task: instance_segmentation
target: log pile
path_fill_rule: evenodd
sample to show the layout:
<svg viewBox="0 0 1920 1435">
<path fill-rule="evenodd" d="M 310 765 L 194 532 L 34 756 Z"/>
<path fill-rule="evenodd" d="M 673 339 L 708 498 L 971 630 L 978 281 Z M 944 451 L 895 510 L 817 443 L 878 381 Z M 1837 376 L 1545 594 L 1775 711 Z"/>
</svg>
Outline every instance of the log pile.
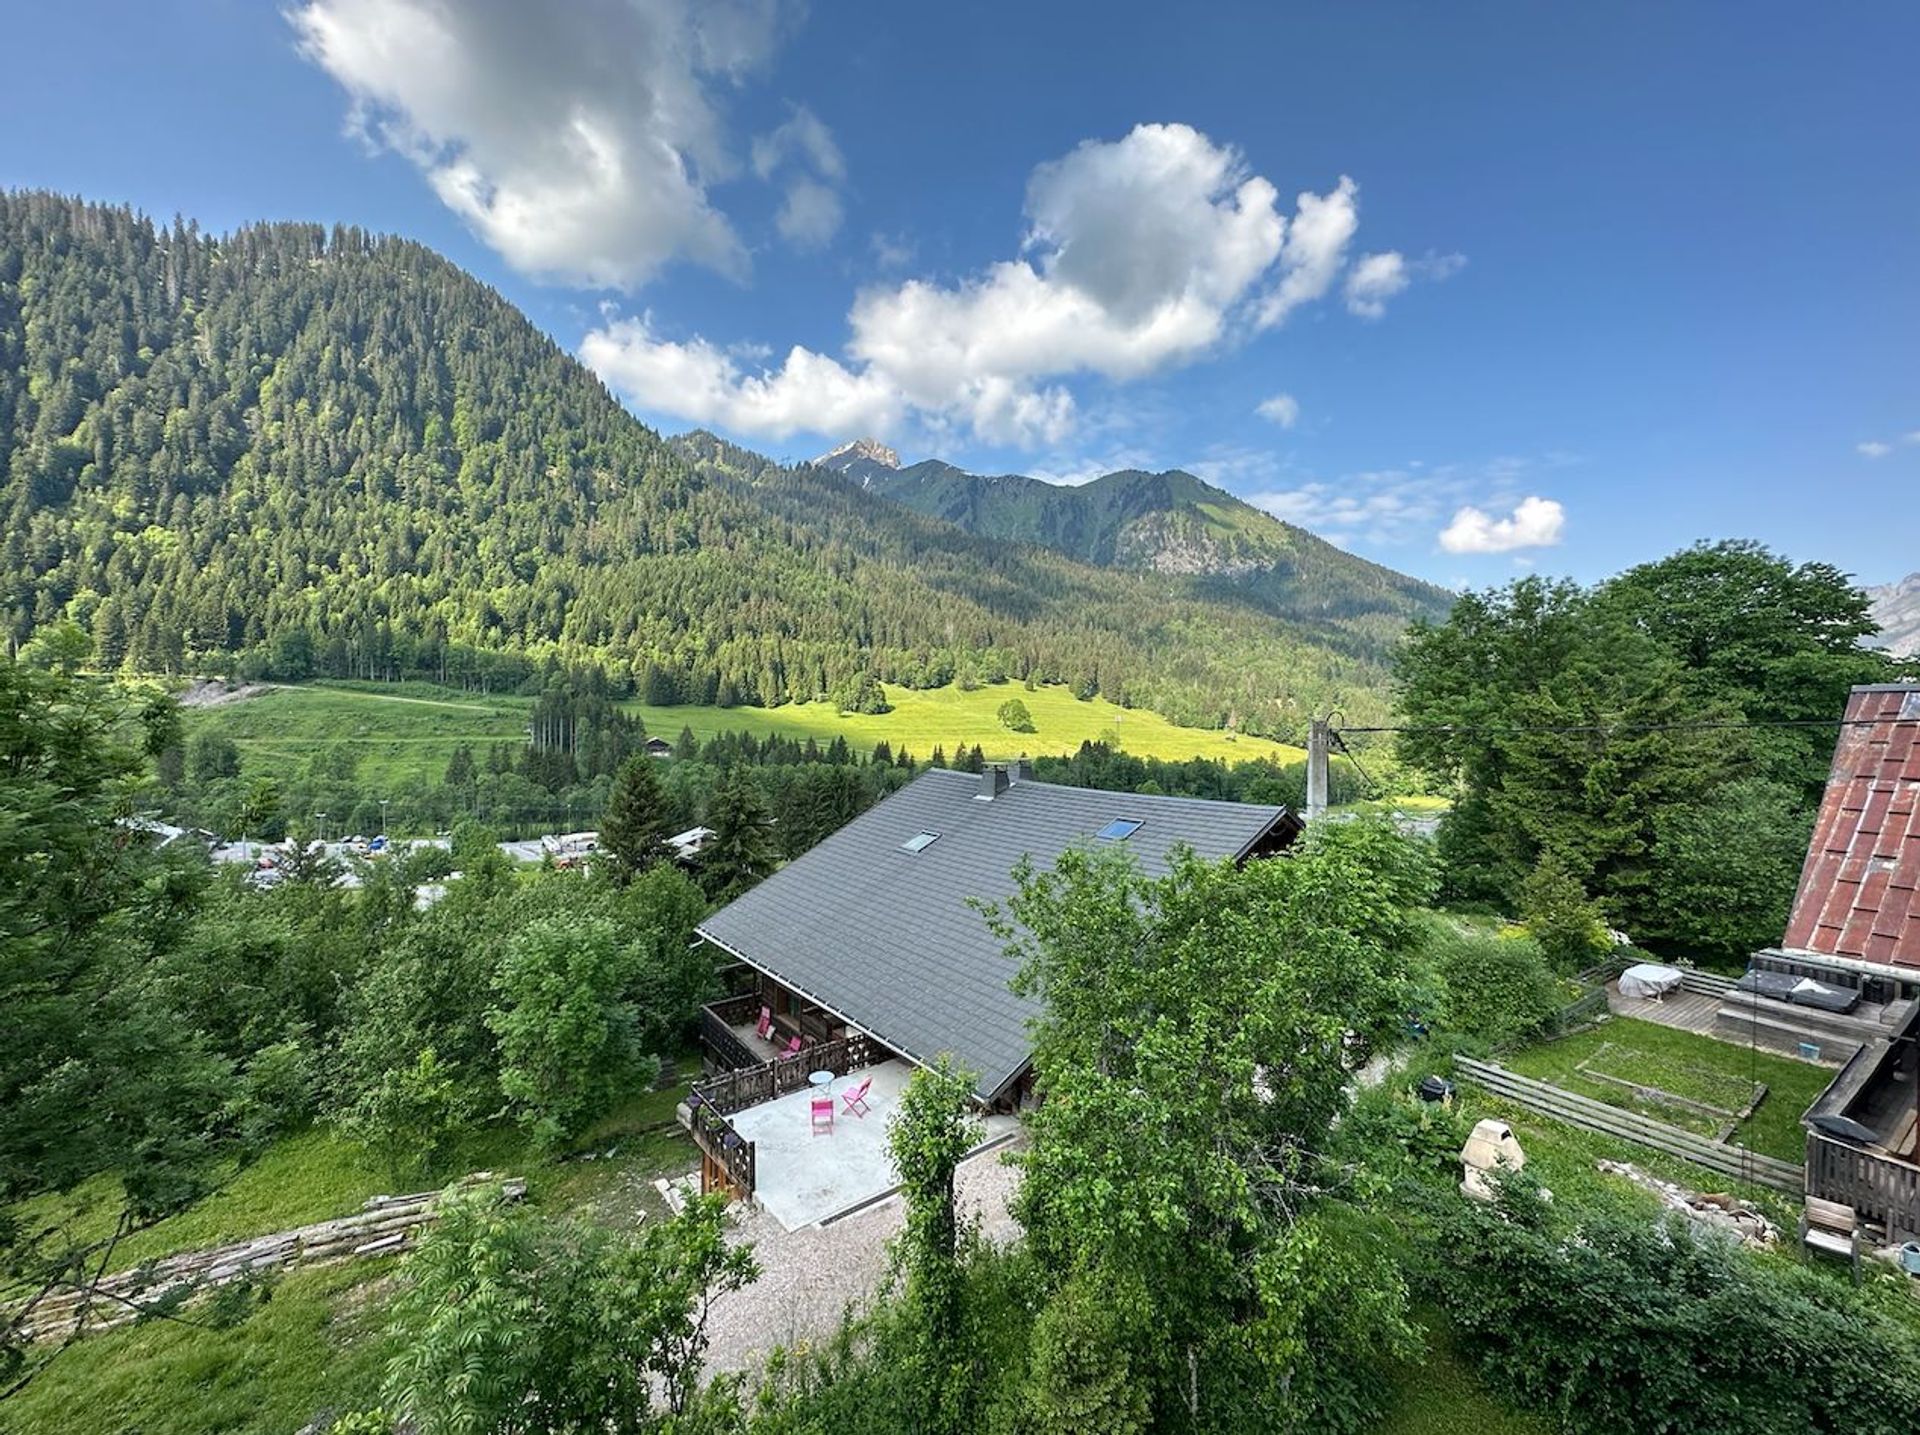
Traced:
<svg viewBox="0 0 1920 1435">
<path fill-rule="evenodd" d="M 65 1337 L 82 1317 L 88 1330 L 105 1329 L 137 1319 L 150 1308 L 250 1276 L 361 1257 L 397 1254 L 411 1247 L 422 1227 L 436 1219 L 441 1190 L 369 1198 L 360 1213 L 214 1248 L 177 1254 L 104 1277 L 97 1285 L 55 1289 L 41 1298 L 32 1310 L 27 1333 L 31 1339 Z M 517 1202 L 526 1194 L 526 1180 L 479 1172 L 463 1178 L 453 1189 L 465 1191 L 496 1183 L 504 1200 Z"/>
</svg>

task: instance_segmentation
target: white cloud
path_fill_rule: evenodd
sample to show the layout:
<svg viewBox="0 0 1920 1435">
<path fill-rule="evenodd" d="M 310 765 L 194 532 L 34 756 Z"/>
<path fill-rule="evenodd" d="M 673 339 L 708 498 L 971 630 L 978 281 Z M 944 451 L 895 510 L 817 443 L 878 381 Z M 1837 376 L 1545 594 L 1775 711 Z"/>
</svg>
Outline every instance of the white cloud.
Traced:
<svg viewBox="0 0 1920 1435">
<path fill-rule="evenodd" d="M 869 246 L 876 266 L 883 270 L 899 270 L 911 264 L 916 254 L 915 244 L 905 235 L 891 235 L 876 231 L 870 238 Z"/>
<path fill-rule="evenodd" d="M 1250 171 L 1238 152 L 1183 124 L 1140 125 L 1117 141 L 1089 141 L 1034 170 L 1026 194 L 1026 233 L 1019 254 L 950 284 L 920 278 L 865 288 L 853 302 L 844 361 L 795 348 L 780 372 L 740 375 L 741 382 L 782 387 L 799 381 L 787 372 L 801 355 L 814 381 L 892 395 L 894 412 L 937 434 L 963 428 L 983 442 L 1029 446 L 1057 442 L 1076 425 L 1076 404 L 1065 380 L 1088 374 L 1125 382 L 1199 359 L 1330 292 L 1357 224 L 1357 186 L 1344 176 L 1329 194 L 1302 193 L 1291 218 L 1280 211 L 1275 185 Z M 627 391 L 639 403 L 658 412 L 693 417 L 669 393 Z M 596 343 L 595 353 L 655 340 L 643 327 L 621 343 Z M 839 432 L 822 419 L 813 431 Z"/>
<path fill-rule="evenodd" d="M 843 219 L 843 204 L 836 187 L 846 174 L 844 158 L 826 125 L 806 107 L 796 107 L 791 117 L 776 129 L 755 139 L 752 146 L 752 164 L 757 176 L 768 181 L 784 171 L 788 175 L 783 202 L 776 217 L 776 226 L 783 237 L 800 249 L 820 249 L 837 233 Z"/>
<path fill-rule="evenodd" d="M 588 365 L 642 408 L 698 423 L 719 425 L 735 431 L 783 438 L 797 432 L 876 433 L 891 430 L 900 418 L 898 395 L 875 376 L 851 372 L 832 359 L 795 346 L 775 371 L 743 372 L 736 357 L 698 337 L 683 344 L 654 336 L 647 318 L 614 318 L 584 339 L 580 356 Z"/>
<path fill-rule="evenodd" d="M 1245 501 L 1343 546 L 1395 547 L 1430 540 L 1435 531 L 1465 507 L 1484 513 L 1512 509 L 1542 476 L 1580 463 L 1578 456 L 1556 451 L 1528 457 L 1507 455 L 1470 463 L 1408 463 L 1399 467 L 1345 473 L 1333 479 L 1301 472 L 1291 460 L 1268 449 L 1222 446 L 1189 467 L 1203 478 L 1241 494 Z"/>
<path fill-rule="evenodd" d="M 628 290 L 644 283 L 671 259 L 686 258 L 731 275 L 745 274 L 748 254 L 728 220 L 709 202 L 708 185 L 734 172 L 711 89 L 765 65 L 780 37 L 784 11 L 780 0 L 579 0 L 560 6 L 530 5 L 521 0 L 305 0 L 288 13 L 302 52 L 339 81 L 352 100 L 350 126 L 370 143 L 405 156 L 420 168 L 439 197 L 515 268 L 540 278 Z"/>
<path fill-rule="evenodd" d="M 838 180 L 845 176 L 844 159 L 827 126 L 805 107 L 796 107 L 792 116 L 777 129 L 755 139 L 752 146 L 752 161 L 755 172 L 763 179 L 769 179 L 789 159 L 802 159 L 824 178 Z"/>
<path fill-rule="evenodd" d="M 812 178 L 801 177 L 790 182 L 776 219 L 778 231 L 798 248 L 817 249 L 824 247 L 839 229 L 843 215 L 840 198 L 832 188 Z"/>
<path fill-rule="evenodd" d="M 1279 393 L 1259 403 L 1255 411 L 1257 415 L 1288 429 L 1292 428 L 1299 418 L 1300 404 L 1291 394 Z"/>
<path fill-rule="evenodd" d="M 1343 292 L 1347 310 L 1363 318 L 1378 319 L 1384 316 L 1387 301 L 1405 290 L 1416 279 L 1439 281 L 1450 277 L 1466 264 L 1465 257 L 1457 254 L 1433 255 L 1410 261 L 1397 251 L 1365 254 L 1347 271 Z"/>
<path fill-rule="evenodd" d="M 1902 437 L 1901 441 L 1908 445 L 1920 444 L 1920 430 L 1906 432 Z"/>
<path fill-rule="evenodd" d="M 1403 256 L 1396 251 L 1364 255 L 1348 273 L 1344 288 L 1345 302 L 1349 311 L 1363 317 L 1376 319 L 1384 316 L 1386 300 L 1406 289 L 1411 282 Z"/>
<path fill-rule="evenodd" d="M 1526 548 L 1552 546 L 1560 542 L 1565 522 L 1564 508 L 1558 501 L 1532 496 L 1521 500 L 1509 517 L 1496 518 L 1477 507 L 1467 506 L 1460 509 L 1439 536 L 1440 547 L 1449 553 L 1504 553 Z"/>
<path fill-rule="evenodd" d="M 1329 291 L 1345 259 L 1346 249 L 1358 227 L 1357 184 L 1344 174 L 1332 194 L 1321 196 L 1303 191 L 1297 198 L 1296 213 L 1286 238 L 1280 282 L 1262 302 L 1258 316 L 1261 327 L 1280 324 L 1298 307 L 1321 298 Z"/>
<path fill-rule="evenodd" d="M 1892 445 L 1879 441 L 1865 441 L 1856 445 L 1857 452 L 1870 459 L 1875 459 L 1883 457 L 1891 453 L 1893 449 Z"/>
</svg>

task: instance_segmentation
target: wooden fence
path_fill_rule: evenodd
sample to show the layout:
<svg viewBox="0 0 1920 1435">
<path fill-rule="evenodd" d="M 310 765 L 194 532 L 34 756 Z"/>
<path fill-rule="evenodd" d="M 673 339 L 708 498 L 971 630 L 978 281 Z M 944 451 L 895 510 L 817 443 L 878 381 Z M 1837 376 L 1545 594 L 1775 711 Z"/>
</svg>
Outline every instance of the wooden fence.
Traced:
<svg viewBox="0 0 1920 1435">
<path fill-rule="evenodd" d="M 1841 1143 L 1812 1132 L 1807 1137 L 1806 1194 L 1853 1207 L 1863 1220 L 1884 1227 L 1890 1241 L 1920 1240 L 1920 1165 Z"/>
<path fill-rule="evenodd" d="M 696 1082 L 692 1090 L 704 1105 L 723 1116 L 805 1088 L 811 1071 L 826 1069 L 841 1074 L 868 1066 L 885 1057 L 885 1051 L 863 1035 L 853 1035 L 837 1040 L 808 1046 L 794 1056 L 719 1073 Z"/>
<path fill-rule="evenodd" d="M 1547 1083 L 1522 1076 L 1497 1065 L 1455 1056 L 1455 1072 L 1493 1094 L 1567 1124 L 1645 1146 L 1688 1160 L 1718 1174 L 1801 1195 L 1805 1189 L 1806 1171 L 1799 1165 L 1758 1154 L 1742 1146 L 1718 1143 L 1678 1128 Z"/>
<path fill-rule="evenodd" d="M 761 1003 L 757 992 L 746 992 L 713 1002 L 701 1008 L 701 1041 L 714 1064 L 726 1070 L 731 1070 L 761 1065 L 764 1059 L 746 1045 L 733 1028 L 753 1018 Z"/>
</svg>

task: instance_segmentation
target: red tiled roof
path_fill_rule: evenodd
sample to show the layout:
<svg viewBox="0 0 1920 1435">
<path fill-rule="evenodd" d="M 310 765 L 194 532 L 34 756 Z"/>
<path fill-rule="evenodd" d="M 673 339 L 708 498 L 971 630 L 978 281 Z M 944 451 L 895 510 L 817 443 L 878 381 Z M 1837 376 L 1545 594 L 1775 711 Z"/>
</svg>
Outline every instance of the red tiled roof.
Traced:
<svg viewBox="0 0 1920 1435">
<path fill-rule="evenodd" d="M 1852 690 L 1832 767 L 1783 942 L 1784 948 L 1920 970 L 1920 749 L 1920 685 L 1880 685 Z"/>
</svg>

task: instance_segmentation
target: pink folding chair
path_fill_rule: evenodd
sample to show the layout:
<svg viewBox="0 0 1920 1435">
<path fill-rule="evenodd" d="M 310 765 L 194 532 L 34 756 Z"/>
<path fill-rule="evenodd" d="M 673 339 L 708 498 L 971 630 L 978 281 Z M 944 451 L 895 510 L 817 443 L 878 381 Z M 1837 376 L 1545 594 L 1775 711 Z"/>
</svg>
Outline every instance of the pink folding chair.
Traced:
<svg viewBox="0 0 1920 1435">
<path fill-rule="evenodd" d="M 862 1118 L 870 1111 L 866 1098 L 873 1078 L 869 1077 L 842 1095 L 841 1099 L 845 1108 L 850 1115 Z"/>
<path fill-rule="evenodd" d="M 833 1135 L 834 1107 L 832 1097 L 814 1097 L 810 1101 L 810 1120 L 812 1135 L 826 1134 Z"/>
<path fill-rule="evenodd" d="M 756 1028 L 756 1033 L 761 1040 L 771 1040 L 772 1014 L 769 1007 L 762 1005 Z"/>
<path fill-rule="evenodd" d="M 802 1039 L 797 1033 L 780 1053 L 780 1059 L 785 1060 L 793 1057 L 799 1054 L 802 1048 Z"/>
</svg>

